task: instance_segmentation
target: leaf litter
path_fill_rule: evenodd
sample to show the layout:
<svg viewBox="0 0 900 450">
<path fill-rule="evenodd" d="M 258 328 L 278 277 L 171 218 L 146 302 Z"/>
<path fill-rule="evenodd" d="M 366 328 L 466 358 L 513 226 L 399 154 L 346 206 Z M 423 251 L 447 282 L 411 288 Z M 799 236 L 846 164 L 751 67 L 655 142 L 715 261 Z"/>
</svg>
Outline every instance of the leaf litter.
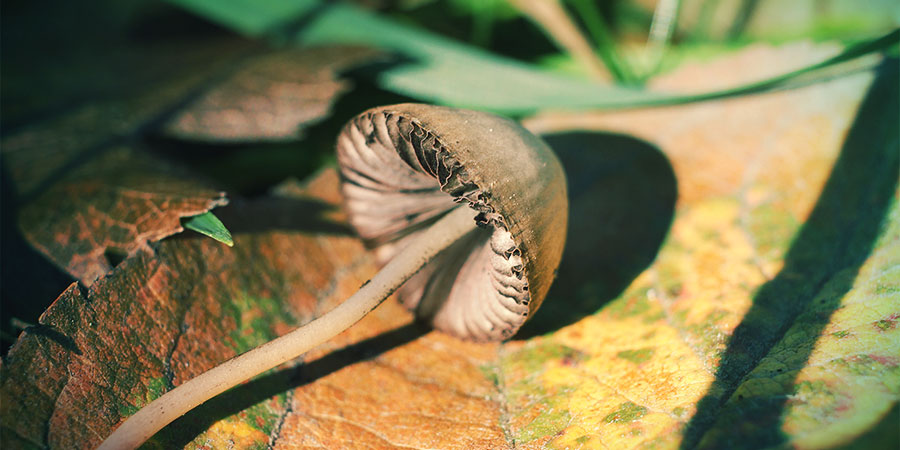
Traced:
<svg viewBox="0 0 900 450">
<path fill-rule="evenodd" d="M 673 220 L 656 260 L 617 293 L 590 284 L 588 271 L 556 301 L 594 302 L 598 310 L 544 325 L 548 333 L 503 344 L 469 344 L 417 328 L 396 303 L 389 302 L 335 340 L 303 357 L 305 364 L 278 369 L 226 395 L 230 409 L 216 402 L 159 433 L 156 444 L 200 446 L 230 441 L 242 447 L 312 445 L 331 447 L 360 443 L 388 447 L 487 448 L 560 448 L 718 446 L 724 442 L 785 444 L 811 448 L 847 442 L 874 426 L 897 402 L 897 293 L 891 276 L 896 266 L 896 131 L 880 129 L 866 146 L 853 139 L 877 117 L 895 113 L 897 103 L 868 100 L 896 84 L 896 72 L 882 68 L 877 74 L 864 73 L 791 91 L 687 106 L 590 115 L 582 123 L 565 116 L 550 128 L 549 115 L 526 120 L 527 125 L 542 131 L 576 126 L 636 135 L 667 155 L 678 186 Z M 96 444 L 125 416 L 164 391 L 248 347 L 311 319 L 347 297 L 376 269 L 360 244 L 340 226 L 335 173 L 327 170 L 303 187 L 284 186 L 278 191 L 307 193 L 303 201 L 330 212 L 312 231 L 296 228 L 261 229 L 245 223 L 234 228 L 235 249 L 228 250 L 210 241 L 182 237 L 161 241 L 153 253 L 137 253 L 86 290 L 73 284 L 16 345 L 2 365 L 3 433 L 21 445 Z M 865 211 L 863 231 L 843 227 L 835 238 L 825 221 L 837 214 L 833 183 L 850 191 L 849 202 Z M 759 53 L 757 67 L 795 58 L 791 47 Z M 769 289 L 803 300 L 780 311 L 765 295 Z M 702 80 L 686 68 L 666 78 L 687 88 Z M 836 254 L 838 267 L 803 266 L 826 261 L 848 231 L 847 252 Z M 743 340 L 773 327 L 777 331 L 760 351 Z M 791 280 L 799 274 L 819 277 L 811 290 Z M 877 180 L 862 188 L 853 182 L 861 169 Z M 731 435 L 735 423 L 746 424 L 748 437 Z M 236 216 L 254 203 L 241 201 L 230 207 Z M 762 415 L 745 413 L 748 400 Z M 846 158 L 868 147 L 864 158 Z"/>
</svg>

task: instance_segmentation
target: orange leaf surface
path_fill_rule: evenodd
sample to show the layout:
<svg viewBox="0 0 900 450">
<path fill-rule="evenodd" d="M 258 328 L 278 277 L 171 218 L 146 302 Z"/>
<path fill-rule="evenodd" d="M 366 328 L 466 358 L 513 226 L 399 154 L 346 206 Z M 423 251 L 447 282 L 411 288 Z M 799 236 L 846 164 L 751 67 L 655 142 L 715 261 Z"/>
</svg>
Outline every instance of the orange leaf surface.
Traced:
<svg viewBox="0 0 900 450">
<path fill-rule="evenodd" d="M 597 313 L 536 342 L 506 346 L 503 367 L 509 367 L 509 390 L 532 393 L 508 409 L 521 411 L 512 428 L 525 444 L 558 448 L 618 448 L 648 446 L 703 448 L 761 447 L 788 444 L 803 448 L 817 448 L 850 441 L 884 418 L 900 398 L 900 338 L 892 325 L 900 313 L 896 283 L 898 228 L 897 189 L 898 154 L 896 61 L 889 61 L 875 74 L 861 74 L 801 89 L 762 96 L 674 108 L 574 115 L 549 113 L 526 120 L 528 127 L 543 132 L 573 128 L 628 133 L 658 145 L 670 159 L 678 182 L 679 199 L 671 229 L 655 263 L 620 296 Z M 834 52 L 835 48 L 795 45 L 777 49 L 758 47 L 719 61 L 683 69 L 655 81 L 653 86 L 694 90 L 707 80 L 730 83 L 751 80 L 795 65 L 814 54 Z M 572 356 L 548 359 L 540 366 L 521 371 L 522 361 L 547 348 Z"/>
</svg>

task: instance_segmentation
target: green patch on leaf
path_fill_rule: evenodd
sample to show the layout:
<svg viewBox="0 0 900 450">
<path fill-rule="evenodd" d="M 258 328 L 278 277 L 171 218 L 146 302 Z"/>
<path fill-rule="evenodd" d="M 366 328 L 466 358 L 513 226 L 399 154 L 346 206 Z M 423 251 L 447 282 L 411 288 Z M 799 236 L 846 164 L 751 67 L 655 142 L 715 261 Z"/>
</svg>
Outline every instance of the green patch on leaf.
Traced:
<svg viewBox="0 0 900 450">
<path fill-rule="evenodd" d="M 881 331 L 888 331 L 894 329 L 897 325 L 897 319 L 885 318 L 887 319 L 882 319 L 877 321 L 873 323 L 875 327 Z"/>
<path fill-rule="evenodd" d="M 230 334 L 229 345 L 238 353 L 242 353 L 278 337 L 273 330 L 275 323 L 284 323 L 291 325 L 286 319 L 292 317 L 288 311 L 284 310 L 282 303 L 270 298 L 256 298 L 244 296 L 223 305 L 234 319 L 236 324 L 235 328 Z"/>
<path fill-rule="evenodd" d="M 609 414 L 604 418 L 604 422 L 609 423 L 629 423 L 641 419 L 648 411 L 646 407 L 641 406 L 629 401 L 621 404 L 617 410 Z"/>
<path fill-rule="evenodd" d="M 525 443 L 547 436 L 551 436 L 556 434 L 565 429 L 571 418 L 569 411 L 564 409 L 551 408 L 549 411 L 543 413 L 537 417 L 530 423 L 524 427 L 516 434 L 515 439 L 517 443 Z"/>
<path fill-rule="evenodd" d="M 636 364 L 640 364 L 649 360 L 650 360 L 654 353 L 654 349 L 650 347 L 636 349 L 630 350 L 626 350 L 618 352 L 617 355 L 620 358 L 627 360 Z"/>
<path fill-rule="evenodd" d="M 514 370 L 522 370 L 528 373 L 538 373 L 548 361 L 561 361 L 565 364 L 575 364 L 582 361 L 586 358 L 582 352 L 567 346 L 559 344 L 550 339 L 546 339 L 533 344 L 527 345 L 509 357 L 506 362 L 514 366 Z"/>
<path fill-rule="evenodd" d="M 244 421 L 259 430 L 268 435 L 274 432 L 280 418 L 283 413 L 283 408 L 287 401 L 287 393 L 280 393 L 274 397 L 258 403 L 244 410 L 239 414 Z"/>
<path fill-rule="evenodd" d="M 827 384 L 823 381 L 819 380 L 813 381 L 807 381 L 805 380 L 795 385 L 795 394 L 799 396 L 830 394 Z"/>
<path fill-rule="evenodd" d="M 480 371 L 486 379 L 487 379 L 495 386 L 500 386 L 500 380 L 499 369 L 497 366 L 489 364 L 479 366 Z"/>
<path fill-rule="evenodd" d="M 234 244 L 233 239 L 231 234 L 221 221 L 211 212 L 206 212 L 186 219 L 183 225 L 186 228 L 200 233 L 225 244 L 231 248 Z"/>
<path fill-rule="evenodd" d="M 875 288 L 875 294 L 880 295 L 891 294 L 895 294 L 900 293 L 900 285 L 878 284 Z"/>
<path fill-rule="evenodd" d="M 850 336 L 851 334 L 850 332 L 845 330 L 840 330 L 842 331 L 833 332 L 832 335 L 833 336 L 840 339 L 843 338 Z"/>
<path fill-rule="evenodd" d="M 648 299 L 648 288 L 644 288 L 625 296 L 620 297 L 609 304 L 605 309 L 610 314 L 617 318 L 634 317 L 646 313 L 655 307 Z"/>
<path fill-rule="evenodd" d="M 149 380 L 146 386 L 146 391 L 141 395 L 137 395 L 127 403 L 120 404 L 118 407 L 118 412 L 121 417 L 128 417 L 136 413 L 142 407 L 148 404 L 161 396 L 168 391 L 168 384 L 166 378 L 162 377 L 157 377 Z"/>
<path fill-rule="evenodd" d="M 503 375 L 509 377 L 517 381 L 506 383 L 504 392 L 511 405 L 529 405 L 511 411 L 513 417 L 517 418 L 524 414 L 527 418 L 527 425 L 512 431 L 515 440 L 520 443 L 529 442 L 543 437 L 555 435 L 564 429 L 570 422 L 571 417 L 566 402 L 574 388 L 564 385 L 556 385 L 549 389 L 544 384 L 543 375 L 547 367 L 560 363 L 567 365 L 573 365 L 586 359 L 585 355 L 577 350 L 557 343 L 550 339 L 539 339 L 528 344 L 518 350 L 503 357 L 501 367 Z M 539 412 L 532 416 L 535 411 Z"/>
<path fill-rule="evenodd" d="M 769 202 L 750 209 L 747 226 L 753 238 L 757 251 L 764 260 L 769 261 L 781 259 L 785 250 L 789 248 L 791 240 L 802 224 L 783 208 Z"/>
<path fill-rule="evenodd" d="M 862 354 L 835 360 L 834 364 L 845 369 L 855 375 L 862 376 L 879 376 L 893 369 L 897 369 L 900 364 L 900 360 L 883 356 Z"/>
</svg>

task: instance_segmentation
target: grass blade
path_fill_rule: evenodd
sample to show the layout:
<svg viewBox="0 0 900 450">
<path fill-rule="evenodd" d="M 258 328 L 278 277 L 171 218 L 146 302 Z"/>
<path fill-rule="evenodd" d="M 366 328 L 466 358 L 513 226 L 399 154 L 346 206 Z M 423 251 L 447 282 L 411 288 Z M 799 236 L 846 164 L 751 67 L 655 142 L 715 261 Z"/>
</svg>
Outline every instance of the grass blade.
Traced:
<svg viewBox="0 0 900 450">
<path fill-rule="evenodd" d="M 571 3 L 582 19 L 589 33 L 596 43 L 598 51 L 602 60 L 616 80 L 618 82 L 626 84 L 636 84 L 636 79 L 630 68 L 620 56 L 616 50 L 616 45 L 614 40 L 605 23 L 603 18 L 598 9 L 596 3 L 592 0 L 576 0 Z"/>
<path fill-rule="evenodd" d="M 755 82 L 716 91 L 687 94 L 674 94 L 609 85 L 550 72 L 466 45 L 413 26 L 406 25 L 353 5 L 342 3 L 321 3 L 315 0 L 298 0 L 293 6 L 303 18 L 280 16 L 286 0 L 170 0 L 241 32 L 251 34 L 267 27 L 271 34 L 286 32 L 285 24 L 302 22 L 303 26 L 289 34 L 300 45 L 347 43 L 369 45 L 393 51 L 409 60 L 380 70 L 376 80 L 382 88 L 428 102 L 522 116 L 542 109 L 620 109 L 681 104 L 754 94 L 810 84 L 843 74 L 847 67 L 842 64 L 863 56 L 889 49 L 900 41 L 900 30 L 848 48 L 837 56 L 792 72 Z M 859 66 L 849 68 L 858 72 Z"/>
</svg>

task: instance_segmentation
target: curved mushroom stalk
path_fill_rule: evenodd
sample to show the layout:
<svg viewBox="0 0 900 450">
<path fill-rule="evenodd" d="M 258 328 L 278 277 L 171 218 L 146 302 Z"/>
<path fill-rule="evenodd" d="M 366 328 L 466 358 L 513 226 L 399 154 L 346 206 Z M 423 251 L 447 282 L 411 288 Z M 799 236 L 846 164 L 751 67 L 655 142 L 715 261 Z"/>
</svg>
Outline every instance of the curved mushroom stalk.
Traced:
<svg viewBox="0 0 900 450">
<path fill-rule="evenodd" d="M 168 424 L 202 403 L 256 375 L 297 357 L 318 345 L 330 339 L 357 322 L 377 306 L 440 251 L 475 229 L 474 212 L 463 208 L 459 208 L 443 218 L 427 233 L 410 245 L 407 251 L 401 252 L 356 293 L 346 301 L 312 322 L 227 361 L 180 385 L 152 402 L 130 417 L 103 442 L 98 449 L 127 449 L 136 448 Z"/>
<path fill-rule="evenodd" d="M 383 268 L 353 296 L 321 317 L 285 335 L 227 361 L 190 380 L 150 403 L 124 422 L 101 444 L 100 449 L 135 448 L 169 423 L 209 399 L 254 376 L 297 357 L 356 323 L 399 288 L 401 301 L 436 328 L 468 340 L 498 340 L 512 336 L 541 303 L 551 283 L 563 249 L 568 213 L 565 180 L 560 164 L 549 147 L 511 120 L 479 112 L 416 104 L 403 104 L 369 110 L 347 123 L 337 144 L 347 210 L 352 225 L 374 250 Z"/>
</svg>

